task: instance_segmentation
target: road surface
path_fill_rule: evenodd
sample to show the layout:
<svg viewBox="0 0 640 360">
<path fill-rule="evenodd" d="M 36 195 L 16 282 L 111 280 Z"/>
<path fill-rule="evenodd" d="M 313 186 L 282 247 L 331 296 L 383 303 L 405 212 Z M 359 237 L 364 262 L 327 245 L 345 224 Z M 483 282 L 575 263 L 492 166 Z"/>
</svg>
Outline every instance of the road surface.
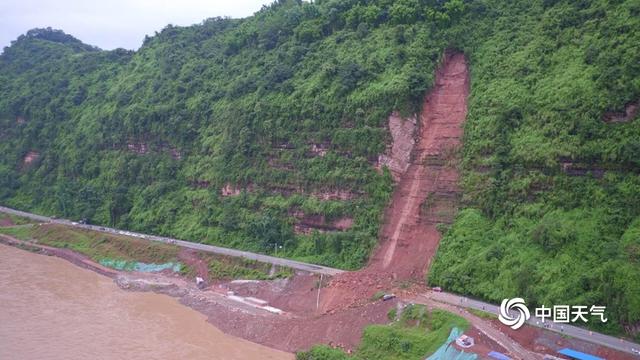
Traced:
<svg viewBox="0 0 640 360">
<path fill-rule="evenodd" d="M 532 316 L 527 322 L 528 325 L 544 328 L 545 324 L 550 325 L 545 329 L 551 331 L 596 344 L 636 355 L 640 358 L 637 354 L 633 353 L 631 349 L 640 349 L 640 345 L 626 340 L 602 334 L 567 324 L 560 324 L 554 323 L 548 320 L 542 324 L 540 320 Z M 465 297 L 443 292 L 430 292 L 419 296 L 423 299 L 427 299 L 436 301 L 465 308 L 470 308 L 490 313 L 498 316 L 500 310 L 499 306 L 479 301 Z"/>
<path fill-rule="evenodd" d="M 55 219 L 0 206 L 0 212 L 23 217 L 42 222 L 56 223 L 73 227 L 118 235 L 130 236 L 148 240 L 166 243 L 210 253 L 243 258 L 290 268 L 307 272 L 332 276 L 345 272 L 345 271 L 328 267 L 238 250 L 203 244 L 196 243 L 170 238 L 138 233 L 99 226 L 82 224 L 62 219 Z M 551 324 L 548 330 L 621 351 L 633 354 L 632 349 L 640 349 L 640 345 L 629 341 L 587 330 L 566 324 L 560 325 L 548 321 L 547 324 Z M 495 305 L 444 292 L 430 292 L 417 296 L 416 301 L 430 304 L 434 301 L 458 307 L 475 309 L 498 315 L 499 307 Z M 490 329 L 478 322 L 478 324 L 474 323 L 477 327 L 508 350 L 526 359 L 530 358 L 529 353 L 518 345 L 508 345 L 516 342 L 502 337 L 499 331 Z M 537 322 L 534 316 L 527 323 L 532 326 L 543 327 L 543 323 Z M 466 313 L 465 317 L 473 320 L 473 314 Z"/>
<path fill-rule="evenodd" d="M 0 212 L 10 214 L 27 218 L 41 222 L 55 223 L 77 228 L 112 234 L 117 235 L 121 235 L 145 239 L 151 241 L 161 242 L 205 252 L 228 256 L 239 257 L 247 259 L 308 272 L 333 276 L 344 272 L 343 270 L 281 258 L 238 250 L 215 246 L 185 241 L 171 238 L 145 234 L 93 225 L 82 224 L 62 219 L 56 219 L 25 212 L 5 207 L 0 206 Z"/>
</svg>

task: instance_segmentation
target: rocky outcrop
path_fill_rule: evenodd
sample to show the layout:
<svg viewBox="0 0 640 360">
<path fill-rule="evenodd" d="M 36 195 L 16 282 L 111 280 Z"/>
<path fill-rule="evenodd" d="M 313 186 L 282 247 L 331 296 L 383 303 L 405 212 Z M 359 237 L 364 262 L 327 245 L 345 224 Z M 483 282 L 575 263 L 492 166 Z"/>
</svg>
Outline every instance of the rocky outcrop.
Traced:
<svg viewBox="0 0 640 360">
<path fill-rule="evenodd" d="M 310 153 L 311 157 L 323 157 L 326 155 L 329 148 L 329 144 L 325 143 L 315 143 L 311 144 L 311 149 Z"/>
<path fill-rule="evenodd" d="M 149 149 L 146 143 L 128 143 L 127 145 L 127 149 L 131 152 L 141 155 L 144 155 L 149 153 Z"/>
<path fill-rule="evenodd" d="M 127 143 L 126 147 L 128 151 L 135 153 L 139 155 L 145 155 L 151 153 L 152 151 L 147 143 L 143 142 L 138 142 L 132 141 Z M 182 153 L 178 149 L 167 144 L 162 144 L 157 148 L 157 152 L 161 153 L 165 153 L 172 157 L 175 160 L 182 160 Z"/>
<path fill-rule="evenodd" d="M 392 139 L 385 153 L 379 156 L 376 168 L 382 169 L 384 167 L 389 168 L 394 179 L 397 183 L 410 165 L 412 151 L 416 143 L 415 136 L 417 120 L 415 115 L 409 118 L 403 118 L 396 111 L 389 116 L 388 124 Z"/>
<path fill-rule="evenodd" d="M 349 190 L 336 189 L 332 189 L 334 190 L 315 191 L 311 193 L 311 196 L 324 201 L 337 200 L 344 201 L 354 199 L 359 195 Z"/>
<path fill-rule="evenodd" d="M 586 176 L 591 175 L 592 177 L 600 179 L 604 176 L 605 170 L 604 168 L 593 164 L 577 163 L 572 161 L 564 160 L 560 162 L 561 171 L 570 176 Z"/>
<path fill-rule="evenodd" d="M 603 115 L 603 121 L 607 123 L 617 123 L 628 122 L 634 119 L 637 114 L 640 107 L 640 99 L 636 101 L 626 104 L 624 111 L 619 112 L 615 112 L 611 111 L 607 112 Z"/>
<path fill-rule="evenodd" d="M 40 156 L 39 152 L 35 151 L 29 151 L 25 156 L 23 159 L 23 165 L 25 165 L 26 166 L 31 164 L 39 158 Z"/>
<path fill-rule="evenodd" d="M 197 180 L 192 180 L 190 183 L 192 187 L 201 189 L 205 189 L 209 187 L 211 184 L 211 182 L 207 180 L 195 179 Z"/>
<path fill-rule="evenodd" d="M 322 232 L 343 231 L 350 229 L 353 225 L 353 219 L 350 217 L 342 217 L 328 222 L 324 215 L 316 214 L 306 214 L 299 210 L 290 211 L 290 215 L 297 219 L 299 221 L 294 226 L 294 232 L 298 234 L 309 234 L 314 231 Z"/>
<path fill-rule="evenodd" d="M 229 183 L 227 183 L 221 190 L 221 195 L 224 197 L 228 197 L 240 195 L 241 191 L 241 188 L 236 186 Z"/>
<path fill-rule="evenodd" d="M 462 145 L 463 127 L 467 112 L 467 99 L 469 92 L 469 79 L 466 59 L 462 53 L 446 52 L 441 66 L 436 73 L 436 78 L 432 89 L 425 98 L 419 119 L 420 124 L 413 154 L 405 155 L 409 145 L 397 150 L 400 171 L 404 169 L 404 160 L 410 158 L 410 162 L 394 190 L 390 206 L 386 209 L 384 224 L 381 231 L 381 241 L 370 261 L 369 269 L 381 273 L 393 274 L 396 279 L 423 279 L 440 241 L 439 224 L 452 222 L 456 214 L 460 190 L 458 185 L 459 175 L 456 158 L 457 150 Z M 401 124 L 405 126 L 391 126 L 392 134 L 396 133 L 394 143 L 408 142 L 411 126 L 392 117 L 389 124 Z M 413 148 L 413 137 L 408 143 Z"/>
</svg>

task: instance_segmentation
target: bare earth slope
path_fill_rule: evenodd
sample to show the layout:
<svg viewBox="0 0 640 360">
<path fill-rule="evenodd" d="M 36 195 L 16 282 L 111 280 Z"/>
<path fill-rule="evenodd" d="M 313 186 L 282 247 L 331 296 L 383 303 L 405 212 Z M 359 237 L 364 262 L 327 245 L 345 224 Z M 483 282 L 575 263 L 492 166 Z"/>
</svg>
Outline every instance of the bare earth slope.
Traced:
<svg viewBox="0 0 640 360">
<path fill-rule="evenodd" d="M 435 86 L 425 99 L 419 122 L 419 138 L 409 167 L 402 177 L 394 193 L 391 204 L 386 213 L 380 246 L 370 261 L 370 270 L 391 274 L 396 279 L 423 278 L 431 259 L 437 249 L 440 237 L 435 225 L 439 223 L 450 223 L 455 213 L 459 189 L 457 183 L 459 177 L 455 164 L 455 153 L 462 141 L 463 125 L 467 112 L 467 99 L 469 92 L 469 79 L 466 61 L 462 53 L 446 53 L 443 66 L 437 71 Z"/>
</svg>

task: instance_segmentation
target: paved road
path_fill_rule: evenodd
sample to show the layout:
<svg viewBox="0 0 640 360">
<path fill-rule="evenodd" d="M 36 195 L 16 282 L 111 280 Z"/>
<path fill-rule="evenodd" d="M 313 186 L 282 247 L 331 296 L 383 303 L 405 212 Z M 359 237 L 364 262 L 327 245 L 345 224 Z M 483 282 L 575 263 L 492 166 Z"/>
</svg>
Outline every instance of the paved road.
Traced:
<svg viewBox="0 0 640 360">
<path fill-rule="evenodd" d="M 345 272 L 342 270 L 275 257 L 237 250 L 185 241 L 176 239 L 138 233 L 93 225 L 86 225 L 62 219 L 55 219 L 0 206 L 0 212 L 21 216 L 42 222 L 56 223 L 79 228 L 101 232 L 134 237 L 171 244 L 183 247 L 211 253 L 243 258 L 314 273 L 329 275 L 335 275 Z M 630 349 L 640 349 L 640 345 L 632 342 L 568 325 L 553 324 L 548 330 L 567 335 L 579 339 L 629 353 L 633 353 Z M 499 307 L 495 305 L 444 292 L 430 292 L 420 296 L 422 301 L 430 300 L 465 308 L 471 308 L 499 315 Z M 543 328 L 543 324 L 536 322 L 536 318 L 532 317 L 527 324 Z M 504 347 L 517 353 L 521 351 L 508 346 Z M 523 358 L 529 357 L 524 353 Z M 491 333 L 491 329 L 486 330 Z"/>
<path fill-rule="evenodd" d="M 243 258 L 290 268 L 308 272 L 332 276 L 345 272 L 342 270 L 281 258 L 226 248 L 215 246 L 191 242 L 170 238 L 133 232 L 94 225 L 87 225 L 62 219 L 55 219 L 0 206 L 0 212 L 23 217 L 42 222 L 61 224 L 73 227 L 118 235 L 121 235 L 140 238 L 148 240 L 166 243 L 210 253 Z"/>
<path fill-rule="evenodd" d="M 636 349 L 640 350 L 640 344 L 635 343 L 618 338 L 594 332 L 566 324 L 557 324 L 547 320 L 546 324 L 550 325 L 547 330 L 570 336 L 582 340 L 625 352 L 633 354 L 632 349 Z M 499 306 L 444 292 L 430 292 L 422 295 L 425 298 L 440 302 L 467 308 L 479 310 L 498 315 L 500 311 Z M 527 322 L 529 325 L 542 328 L 545 326 L 538 319 L 532 316 Z M 640 355 L 636 354 L 638 359 L 640 359 Z"/>
<path fill-rule="evenodd" d="M 509 355 L 516 359 L 523 360 L 541 360 L 543 356 L 532 352 L 528 350 L 502 332 L 490 322 L 475 315 L 469 312 L 464 308 L 456 306 L 452 304 L 431 299 L 427 294 L 421 294 L 410 300 L 414 302 L 441 309 L 458 314 L 466 319 L 481 332 L 506 350 Z"/>
</svg>

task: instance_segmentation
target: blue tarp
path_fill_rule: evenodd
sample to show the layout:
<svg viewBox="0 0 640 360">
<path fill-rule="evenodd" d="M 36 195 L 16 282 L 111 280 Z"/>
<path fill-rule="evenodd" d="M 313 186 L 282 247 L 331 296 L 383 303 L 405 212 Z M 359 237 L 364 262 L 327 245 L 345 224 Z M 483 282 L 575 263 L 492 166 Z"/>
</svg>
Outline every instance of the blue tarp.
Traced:
<svg viewBox="0 0 640 360">
<path fill-rule="evenodd" d="M 583 353 L 579 351 L 567 348 L 557 351 L 561 354 L 578 360 L 603 360 L 605 359 L 589 354 Z"/>
<path fill-rule="evenodd" d="M 499 360 L 512 360 L 512 359 L 504 354 L 495 351 L 491 351 L 488 355 L 490 357 Z"/>
</svg>

